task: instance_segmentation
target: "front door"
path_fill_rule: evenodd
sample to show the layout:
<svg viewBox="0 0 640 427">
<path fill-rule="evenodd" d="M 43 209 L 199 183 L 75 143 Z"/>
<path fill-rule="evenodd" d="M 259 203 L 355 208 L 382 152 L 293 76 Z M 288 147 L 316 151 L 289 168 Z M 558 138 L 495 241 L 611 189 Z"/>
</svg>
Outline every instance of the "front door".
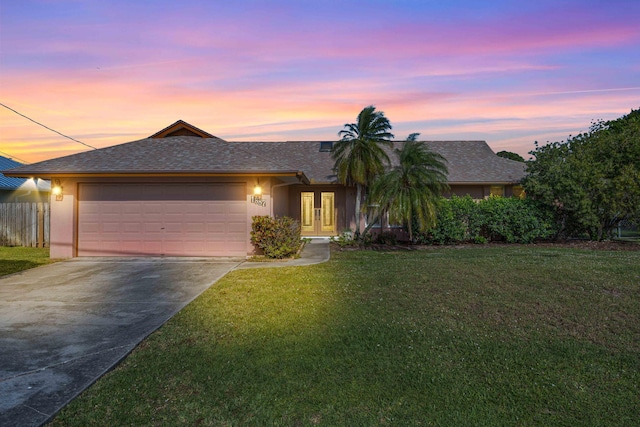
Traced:
<svg viewBox="0 0 640 427">
<path fill-rule="evenodd" d="M 335 219 L 334 192 L 301 192 L 301 231 L 303 236 L 331 236 L 335 235 Z"/>
</svg>

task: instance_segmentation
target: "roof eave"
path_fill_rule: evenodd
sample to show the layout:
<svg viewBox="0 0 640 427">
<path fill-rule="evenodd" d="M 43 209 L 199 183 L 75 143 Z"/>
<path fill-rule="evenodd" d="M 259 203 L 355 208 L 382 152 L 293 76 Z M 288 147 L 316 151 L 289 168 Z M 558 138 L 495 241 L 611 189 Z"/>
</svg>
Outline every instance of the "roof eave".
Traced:
<svg viewBox="0 0 640 427">
<path fill-rule="evenodd" d="M 30 178 L 35 177 L 39 178 L 68 177 L 74 178 L 85 177 L 179 177 L 203 177 L 207 176 L 211 177 L 220 176 L 257 176 L 255 175 L 275 177 L 292 176 L 298 177 L 303 182 L 307 183 L 310 181 L 303 172 L 294 170 L 286 171 L 256 171 L 252 170 L 230 171 L 111 171 L 107 172 L 103 171 L 94 171 L 90 172 L 84 171 L 69 172 L 53 171 L 32 171 L 25 170 L 5 173 L 5 176 L 20 178 Z"/>
<path fill-rule="evenodd" d="M 522 180 L 513 180 L 509 181 L 447 181 L 447 185 L 506 185 L 519 184 Z"/>
</svg>

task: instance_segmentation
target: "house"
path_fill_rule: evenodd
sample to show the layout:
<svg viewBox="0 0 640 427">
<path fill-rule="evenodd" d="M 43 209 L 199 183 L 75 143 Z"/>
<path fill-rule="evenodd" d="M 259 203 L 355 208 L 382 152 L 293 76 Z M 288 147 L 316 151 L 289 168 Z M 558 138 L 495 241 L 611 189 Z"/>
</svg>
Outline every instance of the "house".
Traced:
<svg viewBox="0 0 640 427">
<path fill-rule="evenodd" d="M 330 151 L 333 142 L 323 141 L 265 142 L 229 142 L 216 137 L 183 121 L 179 121 L 145 139 L 18 167 L 4 173 L 9 176 L 20 177 L 28 176 L 51 179 L 53 183 L 50 234 L 51 257 L 148 255 L 153 256 L 245 256 L 255 251 L 249 240 L 252 215 L 290 216 L 300 220 L 304 236 L 333 236 L 355 226 L 354 209 L 355 189 L 337 184 Z M 517 184 L 524 175 L 524 164 L 497 157 L 484 141 L 426 142 L 430 148 L 448 158 L 450 194 L 470 194 L 475 198 L 483 198 L 494 192 L 509 196 L 518 192 Z"/>
<path fill-rule="evenodd" d="M 22 178 L 8 177 L 0 172 L 0 203 L 35 202 L 49 202 L 50 183 L 45 180 L 37 178 Z M 15 168 L 23 164 L 3 156 L 0 156 L 0 171 L 7 169 Z"/>
</svg>

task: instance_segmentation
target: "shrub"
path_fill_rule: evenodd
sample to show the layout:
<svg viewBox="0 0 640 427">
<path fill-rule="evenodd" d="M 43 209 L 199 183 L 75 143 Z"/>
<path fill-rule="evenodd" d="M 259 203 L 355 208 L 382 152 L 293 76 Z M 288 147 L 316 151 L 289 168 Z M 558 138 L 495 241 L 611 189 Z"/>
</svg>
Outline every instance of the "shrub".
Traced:
<svg viewBox="0 0 640 427">
<path fill-rule="evenodd" d="M 443 198 L 439 201 L 436 226 L 428 230 L 419 237 L 423 243 L 450 244 L 465 242 L 486 243 L 490 241 L 504 241 L 510 243 L 529 243 L 537 239 L 551 238 L 556 232 L 552 212 L 534 200 L 514 198 L 493 197 L 475 202 L 470 196 L 460 197 L 453 196 L 450 200 Z"/>
<path fill-rule="evenodd" d="M 349 230 L 345 230 L 337 237 L 330 237 L 331 241 L 337 244 L 341 247 L 354 246 L 358 246 L 358 241 L 354 239 L 353 232 Z"/>
<path fill-rule="evenodd" d="M 273 218 L 268 216 L 252 216 L 252 222 L 251 241 L 255 246 L 263 251 L 266 257 L 271 258 L 278 259 L 290 257 L 296 254 L 301 244 L 301 232 L 299 223 L 290 217 Z"/>
<path fill-rule="evenodd" d="M 550 237 L 554 234 L 553 227 L 553 219 L 549 212 L 534 201 L 529 199 L 507 198 L 493 196 L 480 202 L 478 206 L 482 220 L 484 235 L 489 241 L 505 241 L 509 243 L 530 243 L 537 239 Z"/>
<path fill-rule="evenodd" d="M 469 196 L 460 197 L 453 195 L 450 199 L 440 198 L 437 205 L 437 212 L 436 225 L 419 236 L 418 240 L 422 243 L 447 244 L 451 244 L 463 242 L 473 241 L 479 233 L 480 229 L 477 212 L 477 203 Z"/>
<path fill-rule="evenodd" d="M 381 232 L 376 238 L 376 243 L 386 245 L 396 245 L 397 243 L 397 238 L 393 232 L 385 231 L 387 232 Z"/>
</svg>

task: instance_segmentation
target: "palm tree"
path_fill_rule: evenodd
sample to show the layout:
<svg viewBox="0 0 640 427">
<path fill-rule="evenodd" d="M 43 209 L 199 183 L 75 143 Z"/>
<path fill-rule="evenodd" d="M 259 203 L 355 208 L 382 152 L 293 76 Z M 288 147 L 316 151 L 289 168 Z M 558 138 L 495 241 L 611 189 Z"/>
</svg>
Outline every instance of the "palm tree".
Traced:
<svg viewBox="0 0 640 427">
<path fill-rule="evenodd" d="M 381 212 L 389 212 L 389 223 L 404 223 L 408 225 L 409 238 L 413 242 L 413 220 L 416 219 L 420 232 L 435 224 L 436 212 L 436 203 L 442 192 L 449 187 L 446 183 L 448 171 L 446 165 L 446 159 L 442 156 L 429 150 L 424 143 L 417 141 L 418 132 L 409 136 L 400 149 L 396 148 L 394 152 L 398 158 L 398 164 L 377 179 L 372 187 L 370 197 L 371 204 L 379 206 Z"/>
<path fill-rule="evenodd" d="M 356 186 L 356 194 L 355 213 L 356 227 L 355 236 L 359 238 L 361 225 L 360 213 L 363 190 L 372 180 L 374 176 L 384 172 L 385 166 L 389 164 L 389 159 L 384 149 L 385 146 L 390 148 L 394 145 L 390 141 L 394 136 L 389 131 L 392 127 L 382 111 L 376 111 L 374 106 L 368 106 L 358 114 L 357 123 L 345 124 L 343 129 L 337 134 L 342 138 L 332 147 L 332 155 L 335 161 L 334 169 L 341 184 Z"/>
</svg>

